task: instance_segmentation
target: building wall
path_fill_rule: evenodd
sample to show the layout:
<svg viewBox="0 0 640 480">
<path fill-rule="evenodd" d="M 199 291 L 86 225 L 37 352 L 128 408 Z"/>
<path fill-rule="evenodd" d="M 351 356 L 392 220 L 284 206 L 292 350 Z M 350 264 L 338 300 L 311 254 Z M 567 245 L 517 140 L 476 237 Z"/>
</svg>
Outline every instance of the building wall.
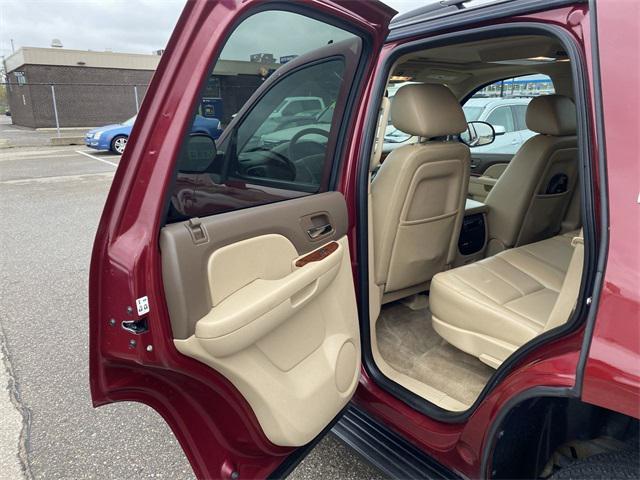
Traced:
<svg viewBox="0 0 640 480">
<path fill-rule="evenodd" d="M 225 126 L 231 121 L 233 115 L 237 113 L 244 104 L 249 98 L 263 82 L 262 76 L 254 75 L 237 75 L 233 76 L 220 76 L 220 90 L 223 106 L 223 118 L 220 119 Z"/>
<path fill-rule="evenodd" d="M 27 84 L 23 86 L 13 85 L 10 93 L 13 124 L 35 128 L 56 127 L 51 88 L 50 84 L 54 84 L 59 123 L 61 127 L 89 127 L 121 122 L 136 114 L 136 107 L 134 85 L 137 85 L 139 102 L 141 103 L 154 71 L 85 67 L 80 66 L 24 65 L 19 69 L 25 72 Z M 14 106 L 23 103 L 21 97 L 27 89 L 30 95 L 25 95 L 26 105 L 14 112 Z"/>
<path fill-rule="evenodd" d="M 159 57 L 151 55 L 115 54 L 101 52 L 90 52 L 27 48 L 20 50 L 7 59 L 10 80 L 13 84 L 8 94 L 13 124 L 34 128 L 56 127 L 51 88 L 54 84 L 58 116 L 60 127 L 92 127 L 122 122 L 136 114 L 134 86 L 136 84 L 140 105 L 154 72 Z M 205 96 L 222 98 L 223 108 L 219 119 L 226 125 L 264 80 L 261 74 L 265 67 L 275 71 L 279 64 L 268 65 L 243 61 L 219 60 L 213 73 L 219 85 L 215 92 L 206 91 Z M 24 72 L 25 85 L 16 85 L 17 79 L 13 72 Z M 129 68 L 136 64 L 139 68 Z"/>
<path fill-rule="evenodd" d="M 33 102 L 31 95 L 31 87 L 28 85 L 19 85 L 11 84 L 7 86 L 7 98 L 11 115 L 12 123 L 16 125 L 32 127 L 35 123 L 32 106 Z M 10 82 L 14 82 L 14 79 L 10 77 Z"/>
</svg>

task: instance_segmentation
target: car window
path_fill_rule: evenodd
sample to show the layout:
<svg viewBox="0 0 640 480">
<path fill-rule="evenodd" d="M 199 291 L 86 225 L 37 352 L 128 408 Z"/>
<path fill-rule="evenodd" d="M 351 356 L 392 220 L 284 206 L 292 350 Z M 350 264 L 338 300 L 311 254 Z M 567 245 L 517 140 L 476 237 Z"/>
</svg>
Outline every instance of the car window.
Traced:
<svg viewBox="0 0 640 480">
<path fill-rule="evenodd" d="M 330 133 L 332 116 L 323 115 L 322 122 L 312 118 L 310 122 L 302 125 L 289 122 L 286 118 L 274 119 L 271 115 L 283 97 L 298 96 L 301 91 L 311 92 L 323 98 L 326 103 L 335 103 L 341 86 L 344 69 L 344 60 L 336 59 L 312 65 L 293 72 L 268 91 L 244 119 L 237 128 L 237 153 L 234 159 L 232 173 L 239 178 L 249 179 L 253 181 L 268 180 L 284 182 L 291 188 L 314 192 L 319 189 L 324 166 L 327 143 Z M 299 101 L 289 105 L 300 105 Z"/>
<path fill-rule="evenodd" d="M 177 161 L 177 176 L 171 197 L 167 222 L 178 221 L 195 216 L 205 216 L 316 193 L 328 190 L 346 106 L 362 49 L 362 39 L 357 35 L 332 25 L 290 11 L 261 11 L 244 20 L 231 35 L 211 69 L 193 117 L 205 115 L 216 122 L 209 128 L 195 128 L 198 122 L 192 122 Z M 207 140 L 207 136 L 215 141 L 215 146 Z"/>
<path fill-rule="evenodd" d="M 480 120 L 479 119 L 480 117 L 485 108 L 484 107 L 464 106 L 463 109 L 467 122 Z"/>
<path fill-rule="evenodd" d="M 484 121 L 496 126 L 504 127 L 504 134 L 500 130 L 491 144 L 471 148 L 475 153 L 515 154 L 523 143 L 535 133 L 526 128 L 526 112 L 527 106 L 531 99 L 537 96 L 556 93 L 553 82 L 549 76 L 540 74 L 535 74 L 499 80 L 489 84 L 479 89 L 464 103 L 463 108 L 467 121 Z"/>
<path fill-rule="evenodd" d="M 501 106 L 494 109 L 487 117 L 485 121 L 493 126 L 494 128 L 500 126 L 504 128 L 506 133 L 512 132 L 515 130 L 514 125 L 514 121 L 510 106 Z"/>
<path fill-rule="evenodd" d="M 528 130 L 526 124 L 526 113 L 527 105 L 513 105 L 512 108 L 514 115 L 516 127 L 516 130 L 520 131 L 521 130 Z"/>
</svg>

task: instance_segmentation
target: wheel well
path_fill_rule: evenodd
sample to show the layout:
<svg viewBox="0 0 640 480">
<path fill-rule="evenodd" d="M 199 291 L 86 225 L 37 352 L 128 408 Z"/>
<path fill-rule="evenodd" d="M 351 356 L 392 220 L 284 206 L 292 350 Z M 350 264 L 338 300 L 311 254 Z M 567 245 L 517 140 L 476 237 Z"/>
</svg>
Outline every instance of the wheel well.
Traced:
<svg viewBox="0 0 640 480">
<path fill-rule="evenodd" d="M 612 440 L 608 443 L 618 445 L 615 449 L 638 440 L 639 420 L 626 415 L 585 403 L 576 398 L 537 397 L 523 401 L 510 410 L 496 431 L 495 442 L 488 474 L 492 478 L 539 478 L 541 474 L 559 448 L 572 442 L 587 442 L 604 438 Z"/>
</svg>

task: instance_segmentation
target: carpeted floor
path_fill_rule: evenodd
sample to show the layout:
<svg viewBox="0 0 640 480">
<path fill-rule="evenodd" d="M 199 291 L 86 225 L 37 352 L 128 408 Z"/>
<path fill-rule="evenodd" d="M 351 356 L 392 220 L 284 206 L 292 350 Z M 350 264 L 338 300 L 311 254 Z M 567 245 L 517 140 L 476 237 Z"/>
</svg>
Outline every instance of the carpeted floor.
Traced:
<svg viewBox="0 0 640 480">
<path fill-rule="evenodd" d="M 431 321 L 431 313 L 428 308 L 413 310 L 398 301 L 383 306 L 376 328 L 379 351 L 387 363 L 396 370 L 443 392 L 464 404 L 471 405 L 478 395 L 494 371 L 476 358 L 465 353 L 450 345 L 434 331 Z"/>
</svg>

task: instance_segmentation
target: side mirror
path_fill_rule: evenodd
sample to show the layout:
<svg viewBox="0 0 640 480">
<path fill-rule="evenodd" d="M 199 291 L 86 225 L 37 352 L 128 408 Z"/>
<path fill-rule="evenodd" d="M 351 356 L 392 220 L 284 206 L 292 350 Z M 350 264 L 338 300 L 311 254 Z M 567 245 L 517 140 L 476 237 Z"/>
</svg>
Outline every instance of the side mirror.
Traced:
<svg viewBox="0 0 640 480">
<path fill-rule="evenodd" d="M 503 135 L 506 133 L 506 129 L 504 126 L 500 125 L 494 125 L 493 127 L 496 136 Z"/>
<path fill-rule="evenodd" d="M 495 139 L 495 131 L 492 125 L 488 123 L 480 121 L 473 121 L 468 123 L 468 127 L 467 130 L 460 134 L 460 140 L 469 147 L 477 147 L 491 144 Z"/>
<path fill-rule="evenodd" d="M 217 156 L 217 150 L 215 142 L 210 136 L 202 133 L 191 133 L 188 138 L 185 146 L 178 160 L 178 171 L 182 173 L 202 173 L 207 172 Z"/>
</svg>

